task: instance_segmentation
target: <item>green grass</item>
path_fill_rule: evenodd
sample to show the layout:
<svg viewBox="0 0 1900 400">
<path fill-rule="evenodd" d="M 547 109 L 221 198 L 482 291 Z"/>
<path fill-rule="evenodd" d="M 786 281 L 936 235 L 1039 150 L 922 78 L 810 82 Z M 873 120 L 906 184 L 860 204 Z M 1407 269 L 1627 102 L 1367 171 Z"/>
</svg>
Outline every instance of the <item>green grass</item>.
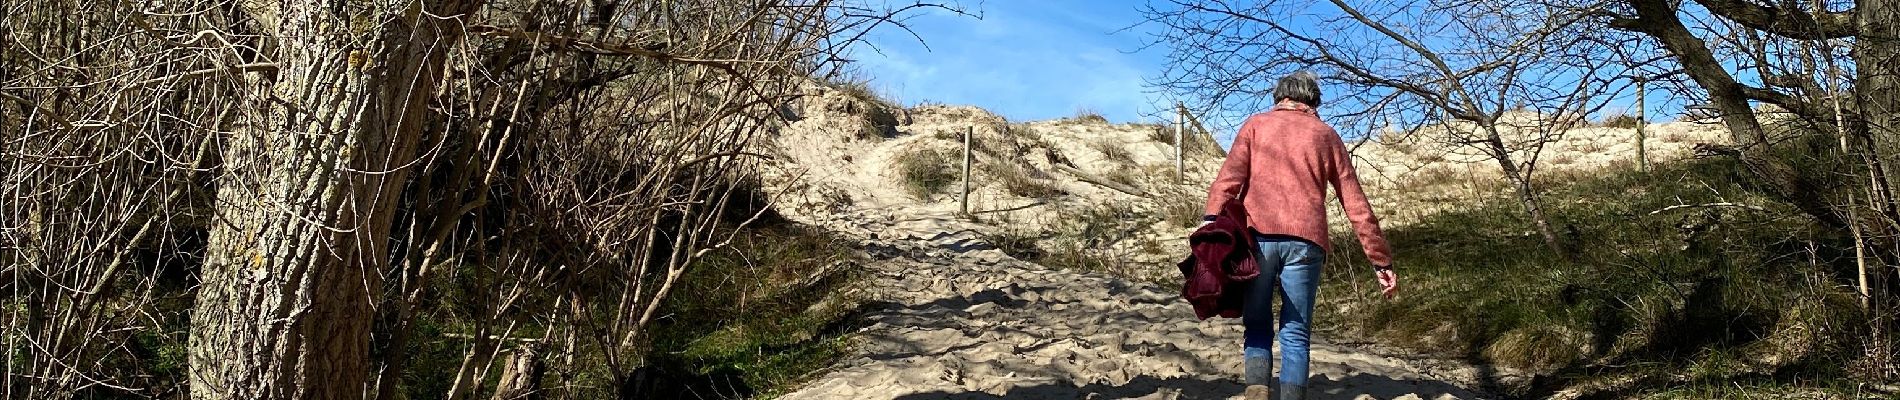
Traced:
<svg viewBox="0 0 1900 400">
<path fill-rule="evenodd" d="M 651 396 L 670 398 L 683 388 L 742 386 L 753 397 L 770 397 L 794 388 L 847 353 L 854 315 L 861 303 L 856 290 L 863 280 L 855 245 L 816 228 L 768 217 L 740 232 L 729 246 L 707 254 L 684 273 L 642 337 L 646 341 L 635 361 L 660 381 Z M 437 398 L 448 392 L 469 343 L 467 335 L 476 329 L 457 302 L 481 300 L 447 289 L 438 308 L 424 310 L 417 322 L 410 369 L 403 388 L 410 398 Z M 560 361 L 548 360 L 548 384 L 559 375 L 570 375 L 580 386 L 569 388 L 580 398 L 610 398 L 621 388 L 602 353 L 580 345 L 570 371 Z M 549 326 L 525 323 L 512 337 L 540 337 Z M 495 373 L 488 376 L 490 388 L 499 377 L 501 360 L 497 360 Z M 557 350 L 543 349 L 544 354 L 555 355 Z"/>
<path fill-rule="evenodd" d="M 1841 364 L 1855 352 L 1858 315 L 1851 294 L 1841 288 L 1852 261 L 1839 234 L 1823 229 L 1741 185 L 1736 166 L 1719 160 L 1660 166 L 1649 174 L 1630 172 L 1605 173 L 1547 187 L 1546 205 L 1568 246 L 1579 253 L 1575 261 L 1549 252 L 1513 200 L 1491 199 L 1387 231 L 1406 294 L 1396 301 L 1377 300 L 1355 238 L 1337 234 L 1333 268 L 1324 285 L 1338 314 L 1319 318 L 1323 322 L 1362 338 L 1480 362 L 1523 368 L 1571 383 L 1610 373 L 1669 374 L 1669 382 L 1759 376 L 1810 381 L 1841 374 Z M 1689 208 L 1655 213 L 1670 205 L 1736 202 L 1768 207 L 1772 213 L 1736 208 Z"/>
<path fill-rule="evenodd" d="M 1659 388 L 1628 396 L 1649 400 L 1731 399 L 1744 400 L 1825 399 L 1881 398 L 1877 394 L 1864 391 L 1857 395 L 1854 387 L 1837 382 L 1818 381 L 1805 384 L 1798 382 L 1786 382 L 1774 379 L 1756 378 L 1745 378 L 1734 380 L 1666 384 Z"/>
<path fill-rule="evenodd" d="M 671 316 L 664 325 L 655 326 L 652 356 L 656 364 L 673 366 L 698 375 L 721 373 L 735 374 L 760 394 L 770 396 L 787 391 L 848 352 L 848 336 L 840 324 L 848 322 L 860 300 L 850 295 L 860 279 L 857 259 L 849 245 L 815 228 L 779 223 L 760 227 L 726 251 L 717 252 L 681 281 L 678 296 L 665 303 L 663 314 Z"/>
</svg>

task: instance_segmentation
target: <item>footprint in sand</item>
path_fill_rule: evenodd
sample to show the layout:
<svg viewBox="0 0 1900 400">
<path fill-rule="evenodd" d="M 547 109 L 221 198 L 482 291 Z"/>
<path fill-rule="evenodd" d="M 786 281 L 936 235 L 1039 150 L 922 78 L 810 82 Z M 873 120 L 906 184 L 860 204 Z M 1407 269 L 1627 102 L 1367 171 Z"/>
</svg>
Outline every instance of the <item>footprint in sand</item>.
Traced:
<svg viewBox="0 0 1900 400">
<path fill-rule="evenodd" d="M 873 322 L 859 332 L 857 352 L 785 399 L 1236 399 L 1244 389 L 1239 380 L 1241 331 L 1233 320 L 1195 321 L 1190 307 L 1176 298 L 1172 289 L 1070 271 L 1052 270 L 1006 257 L 951 218 L 913 221 L 863 236 L 901 239 L 868 243 L 866 247 L 886 257 L 870 266 L 881 281 L 872 283 L 879 299 L 896 303 L 864 317 Z M 1402 360 L 1376 355 L 1351 347 L 1314 343 L 1309 399 L 1478 399 L 1491 397 L 1470 389 L 1473 384 L 1433 375 Z M 1475 376 L 1463 367 L 1449 375 Z"/>
</svg>

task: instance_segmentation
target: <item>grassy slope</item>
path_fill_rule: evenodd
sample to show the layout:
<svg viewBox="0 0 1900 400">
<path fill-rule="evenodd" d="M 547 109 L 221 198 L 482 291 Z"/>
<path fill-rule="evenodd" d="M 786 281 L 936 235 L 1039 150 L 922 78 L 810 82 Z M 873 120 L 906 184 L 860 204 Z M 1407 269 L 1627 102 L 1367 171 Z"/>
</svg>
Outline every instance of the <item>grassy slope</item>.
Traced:
<svg viewBox="0 0 1900 400">
<path fill-rule="evenodd" d="M 1578 256 L 1571 261 L 1546 249 L 1512 198 L 1488 198 L 1389 232 L 1407 293 L 1396 302 L 1373 299 L 1370 272 L 1355 270 L 1330 272 L 1324 287 L 1332 303 L 1320 318 L 1356 336 L 1430 352 L 1537 371 L 1543 379 L 1517 394 L 1540 395 L 1565 387 L 1611 396 L 1698 397 L 1730 389 L 1730 379 L 1756 386 L 1828 386 L 1843 373 L 1843 360 L 1853 356 L 1858 326 L 1852 294 L 1841 287 L 1852 265 L 1851 252 L 1841 253 L 1846 241 L 1739 185 L 1734 166 L 1713 160 L 1661 166 L 1646 175 L 1627 170 L 1573 177 L 1547 186 L 1546 202 Z M 1335 238 L 1336 248 L 1334 268 L 1365 269 L 1356 242 L 1348 235 Z M 1767 210 L 1699 207 L 1652 213 L 1668 206 L 1719 202 L 1754 204 Z"/>
<path fill-rule="evenodd" d="M 653 357 L 658 365 L 691 375 L 738 378 L 756 395 L 770 396 L 791 389 L 848 351 L 844 323 L 860 303 L 851 289 L 861 282 L 856 247 L 819 229 L 784 221 L 759 227 L 736 242 L 730 250 L 719 252 L 682 280 L 678 293 L 663 308 L 666 322 L 655 327 Z"/>
<path fill-rule="evenodd" d="M 822 230 L 772 218 L 744 230 L 731 246 L 709 254 L 685 274 L 665 302 L 647 334 L 653 339 L 646 357 L 649 383 L 642 394 L 659 398 L 768 397 L 791 388 L 845 354 L 848 327 L 840 326 L 859 305 L 853 289 L 861 280 L 856 247 Z M 467 341 L 453 336 L 474 330 L 453 313 L 440 310 L 419 320 L 416 356 L 405 388 L 411 398 L 434 398 L 448 391 Z M 571 373 L 594 386 L 575 389 L 583 396 L 611 397 L 617 387 L 599 354 L 578 354 L 582 368 L 575 371 L 549 371 L 549 375 Z M 524 332 L 538 332 L 543 326 L 524 326 Z M 488 387 L 492 387 L 499 374 L 490 374 Z"/>
</svg>

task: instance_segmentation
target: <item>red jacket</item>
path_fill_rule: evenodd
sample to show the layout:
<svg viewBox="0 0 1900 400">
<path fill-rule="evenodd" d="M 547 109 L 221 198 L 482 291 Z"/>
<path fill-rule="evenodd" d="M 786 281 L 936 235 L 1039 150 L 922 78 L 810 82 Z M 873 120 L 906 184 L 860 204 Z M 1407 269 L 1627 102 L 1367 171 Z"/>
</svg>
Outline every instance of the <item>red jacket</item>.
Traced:
<svg viewBox="0 0 1900 400">
<path fill-rule="evenodd" d="M 1208 215 L 1218 214 L 1226 200 L 1241 196 L 1248 212 L 1247 226 L 1260 234 L 1293 236 L 1310 241 L 1330 251 L 1325 203 L 1328 185 L 1333 187 L 1370 262 L 1375 266 L 1391 266 L 1390 251 L 1374 213 L 1362 189 L 1342 139 L 1306 105 L 1290 101 L 1277 104 L 1273 110 L 1250 117 L 1242 126 L 1228 155 L 1211 187 L 1205 209 Z"/>
<path fill-rule="evenodd" d="M 1189 236 L 1191 255 L 1177 265 L 1185 279 L 1181 295 L 1193 306 L 1197 318 L 1204 320 L 1216 315 L 1228 318 L 1241 317 L 1244 297 L 1250 280 L 1260 275 L 1260 269 L 1253 256 L 1254 239 L 1245 222 L 1247 214 L 1240 201 L 1227 201 L 1213 222 L 1203 226 Z"/>
</svg>

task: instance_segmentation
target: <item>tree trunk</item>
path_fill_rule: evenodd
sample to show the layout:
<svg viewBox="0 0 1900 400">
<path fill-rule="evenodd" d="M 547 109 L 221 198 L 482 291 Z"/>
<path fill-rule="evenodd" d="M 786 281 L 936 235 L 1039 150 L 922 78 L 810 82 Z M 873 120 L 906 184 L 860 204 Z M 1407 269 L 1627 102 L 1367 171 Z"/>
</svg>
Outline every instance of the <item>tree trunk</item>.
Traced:
<svg viewBox="0 0 1900 400">
<path fill-rule="evenodd" d="M 1776 158 L 1766 148 L 1770 143 L 1765 129 L 1751 107 L 1743 86 L 1728 73 L 1723 64 L 1708 47 L 1707 43 L 1693 34 L 1678 17 L 1675 3 L 1657 0 L 1632 0 L 1631 5 L 1638 18 L 1612 22 L 1612 27 L 1644 33 L 1652 37 L 1684 66 L 1683 70 L 1699 86 L 1708 91 L 1710 104 L 1719 112 L 1737 150 L 1736 157 L 1752 176 L 1757 179 L 1774 195 L 1796 207 L 1826 226 L 1845 229 L 1848 223 L 1842 210 L 1815 194 L 1827 190 L 1826 184 L 1802 177 L 1788 161 Z"/>
<path fill-rule="evenodd" d="M 1900 157 L 1900 0 L 1864 0 L 1855 2 L 1858 33 L 1853 53 L 1856 70 L 1854 93 L 1873 153 L 1869 161 L 1874 178 L 1875 197 L 1872 202 L 1889 220 L 1900 218 L 1896 213 L 1890 188 L 1896 184 L 1892 175 L 1883 170 L 1884 161 Z M 1868 275 L 1866 285 L 1870 315 L 1877 316 L 1872 323 L 1870 354 L 1876 363 L 1888 364 L 1894 361 L 1887 330 L 1893 322 L 1892 312 L 1883 308 L 1893 306 L 1889 297 L 1892 282 L 1900 282 L 1900 268 L 1878 268 L 1882 271 Z"/>
<path fill-rule="evenodd" d="M 1536 191 L 1529 177 L 1520 169 L 1503 143 L 1502 137 L 1495 126 L 1495 122 L 1486 123 L 1487 134 L 1486 143 L 1493 159 L 1497 161 L 1506 178 L 1512 183 L 1517 197 L 1550 250 L 1567 258 L 1572 255 L 1555 234 L 1548 218 L 1542 210 Z"/>
<path fill-rule="evenodd" d="M 454 21 L 424 15 L 456 16 L 473 4 L 460 1 L 397 2 L 286 0 L 272 4 L 247 3 L 263 22 L 274 20 L 279 72 L 258 108 L 267 112 L 245 123 L 224 147 L 224 169 L 217 181 L 218 199 L 192 322 L 189 350 L 191 394 L 197 399 L 362 399 L 367 375 L 373 298 L 382 287 L 380 277 L 389 262 L 390 225 L 402 185 L 413 169 L 426 103 L 435 95 L 445 51 L 459 34 Z"/>
<path fill-rule="evenodd" d="M 1510 178 L 1514 184 L 1517 197 L 1538 230 L 1548 248 L 1560 255 L 1571 257 L 1569 250 L 1555 234 L 1554 230 L 1548 218 L 1541 208 L 1540 201 L 1527 177 L 1523 177 L 1515 171 L 1509 171 Z"/>
<path fill-rule="evenodd" d="M 523 343 L 511 352 L 507 360 L 495 393 L 490 399 L 497 400 L 518 400 L 539 398 L 538 393 L 540 389 L 539 383 L 545 372 L 545 364 L 540 360 L 538 343 Z"/>
</svg>

